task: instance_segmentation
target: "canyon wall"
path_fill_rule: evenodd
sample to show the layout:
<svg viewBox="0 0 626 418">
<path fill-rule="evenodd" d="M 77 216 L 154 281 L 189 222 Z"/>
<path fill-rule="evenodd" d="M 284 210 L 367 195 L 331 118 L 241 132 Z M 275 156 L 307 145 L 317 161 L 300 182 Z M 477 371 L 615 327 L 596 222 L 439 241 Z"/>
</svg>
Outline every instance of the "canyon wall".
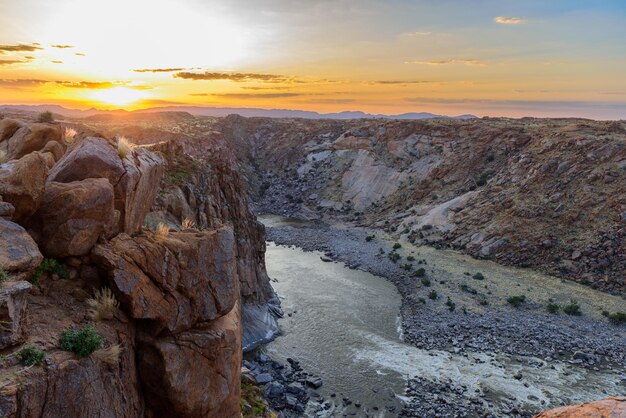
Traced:
<svg viewBox="0 0 626 418">
<path fill-rule="evenodd" d="M 13 417 L 239 417 L 242 332 L 242 304 L 265 301 L 272 296 L 263 264 L 263 229 L 253 221 L 238 194 L 236 174 L 226 166 L 212 167 L 188 185 L 198 189 L 196 224 L 176 225 L 143 228 L 144 220 L 156 219 L 166 193 L 160 186 L 171 181 L 169 153 L 165 144 L 162 150 L 139 147 L 120 148 L 116 141 L 96 136 L 65 137 L 57 124 L 35 124 L 6 119 L 0 121 L 0 303 L 1 329 L 0 416 Z M 67 345 L 61 335 L 78 334 L 92 325 L 91 338 Z M 41 361 L 29 362 L 28 352 L 43 352 Z M 80 350 L 95 341 L 94 352 Z"/>
</svg>

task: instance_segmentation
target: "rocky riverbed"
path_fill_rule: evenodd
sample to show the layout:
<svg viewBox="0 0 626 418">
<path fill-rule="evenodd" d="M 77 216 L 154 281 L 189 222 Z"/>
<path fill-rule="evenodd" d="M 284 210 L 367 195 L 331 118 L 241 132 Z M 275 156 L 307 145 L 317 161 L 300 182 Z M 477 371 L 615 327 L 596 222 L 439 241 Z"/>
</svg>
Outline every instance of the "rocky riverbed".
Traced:
<svg viewBox="0 0 626 418">
<path fill-rule="evenodd" d="M 601 313 L 623 310 L 624 300 L 586 287 L 531 271 L 504 267 L 491 262 L 475 260 L 453 252 L 413 246 L 407 242 L 397 243 L 389 236 L 371 229 L 287 221 L 276 217 L 264 217 L 269 240 L 281 245 L 294 245 L 308 251 L 322 251 L 321 258 L 328 262 L 337 262 L 384 277 L 395 284 L 402 297 L 401 310 L 404 345 L 385 343 L 384 351 L 398 355 L 382 356 L 363 351 L 360 355 L 410 376 L 404 396 L 403 416 L 529 416 L 541 410 L 566 404 L 597 399 L 626 392 L 626 333 L 624 328 L 609 323 Z M 564 309 L 574 315 L 564 314 Z"/>
</svg>

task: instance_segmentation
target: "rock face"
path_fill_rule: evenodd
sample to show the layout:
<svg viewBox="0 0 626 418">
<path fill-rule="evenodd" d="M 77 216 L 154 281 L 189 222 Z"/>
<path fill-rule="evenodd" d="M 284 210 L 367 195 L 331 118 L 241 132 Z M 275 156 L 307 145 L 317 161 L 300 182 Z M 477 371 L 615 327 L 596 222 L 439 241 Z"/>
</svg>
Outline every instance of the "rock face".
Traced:
<svg viewBox="0 0 626 418">
<path fill-rule="evenodd" d="M 31 288 L 31 284 L 22 280 L 17 282 L 12 282 L 0 289 L 0 320 L 2 324 L 0 331 L 0 350 L 12 346 L 23 341 L 25 336 L 26 330 L 27 296 Z"/>
<path fill-rule="evenodd" d="M 37 267 L 41 262 L 43 258 L 35 242 L 22 226 L 2 218 L 0 218 L 0 266 L 7 272 L 17 274 L 30 271 Z"/>
<path fill-rule="evenodd" d="M 48 166 L 44 155 L 38 152 L 34 152 L 16 160 L 10 161 L 0 166 L 0 194 L 5 202 L 12 204 L 16 210 L 11 217 L 18 222 L 24 220 L 33 215 L 38 208 L 44 193 L 45 186 L 48 175 Z"/>
<path fill-rule="evenodd" d="M 535 416 L 535 418 L 593 418 L 597 417 L 610 418 L 619 418 L 626 417 L 626 398 L 622 397 L 613 397 L 602 400 L 579 405 L 569 406 L 546 411 Z"/>
<path fill-rule="evenodd" d="M 60 258 L 71 256 L 82 256 L 88 254 L 101 236 L 113 226 L 115 220 L 113 186 L 105 179 L 93 179 L 64 183 L 50 182 L 47 186 L 40 209 L 35 215 L 36 228 L 39 233 L 38 240 L 45 253 L 51 257 Z"/>
<path fill-rule="evenodd" d="M 62 131 L 60 125 L 44 124 L 33 124 L 27 125 L 11 120 L 5 120 L 0 127 L 0 150 L 4 150 L 7 154 L 7 158 L 12 159 L 18 159 L 34 151 L 42 150 L 49 141 L 61 142 L 62 138 Z"/>
</svg>

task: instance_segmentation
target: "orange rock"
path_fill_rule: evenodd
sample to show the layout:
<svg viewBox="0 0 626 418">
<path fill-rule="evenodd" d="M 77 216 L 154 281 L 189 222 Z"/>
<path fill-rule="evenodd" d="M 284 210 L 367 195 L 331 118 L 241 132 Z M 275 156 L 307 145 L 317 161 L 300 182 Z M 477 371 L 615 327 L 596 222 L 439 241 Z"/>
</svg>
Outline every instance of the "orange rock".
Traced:
<svg viewBox="0 0 626 418">
<path fill-rule="evenodd" d="M 550 410 L 541 413 L 535 416 L 535 418 L 626 418 L 626 397 L 611 397 L 602 400 L 583 404 L 563 407 Z"/>
</svg>

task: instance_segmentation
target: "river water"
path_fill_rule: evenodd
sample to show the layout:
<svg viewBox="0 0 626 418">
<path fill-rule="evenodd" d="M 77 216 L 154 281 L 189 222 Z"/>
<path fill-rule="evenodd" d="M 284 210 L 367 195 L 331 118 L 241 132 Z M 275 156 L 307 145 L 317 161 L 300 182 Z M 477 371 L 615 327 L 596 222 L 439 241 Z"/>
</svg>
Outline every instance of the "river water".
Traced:
<svg viewBox="0 0 626 418">
<path fill-rule="evenodd" d="M 417 376 L 433 381 L 449 379 L 474 389 L 492 393 L 496 397 L 526 399 L 535 409 L 593 400 L 620 393 L 620 374 L 611 371 L 593 372 L 566 363 L 554 362 L 551 367 L 535 367 L 531 361 L 521 362 L 504 355 L 480 352 L 465 354 L 456 354 L 445 351 L 419 349 L 403 342 L 399 325 L 400 297 L 394 286 L 383 278 L 358 270 L 352 270 L 339 263 L 321 261 L 319 252 L 307 252 L 295 247 L 286 247 L 268 243 L 266 261 L 268 273 L 273 280 L 272 285 L 281 298 L 286 315 L 279 322 L 284 334 L 264 348 L 272 357 L 284 363 L 289 356 L 299 360 L 305 370 L 320 376 L 325 381 L 319 392 L 328 400 L 334 401 L 331 409 L 323 412 L 308 411 L 308 416 L 339 416 L 347 412 L 359 416 L 393 417 L 398 415 L 407 378 Z M 363 405 L 359 409 L 352 405 L 344 409 L 341 400 L 344 396 Z M 518 371 L 524 373 L 524 383 L 510 377 Z M 504 268 L 494 264 L 495 270 Z"/>
</svg>

